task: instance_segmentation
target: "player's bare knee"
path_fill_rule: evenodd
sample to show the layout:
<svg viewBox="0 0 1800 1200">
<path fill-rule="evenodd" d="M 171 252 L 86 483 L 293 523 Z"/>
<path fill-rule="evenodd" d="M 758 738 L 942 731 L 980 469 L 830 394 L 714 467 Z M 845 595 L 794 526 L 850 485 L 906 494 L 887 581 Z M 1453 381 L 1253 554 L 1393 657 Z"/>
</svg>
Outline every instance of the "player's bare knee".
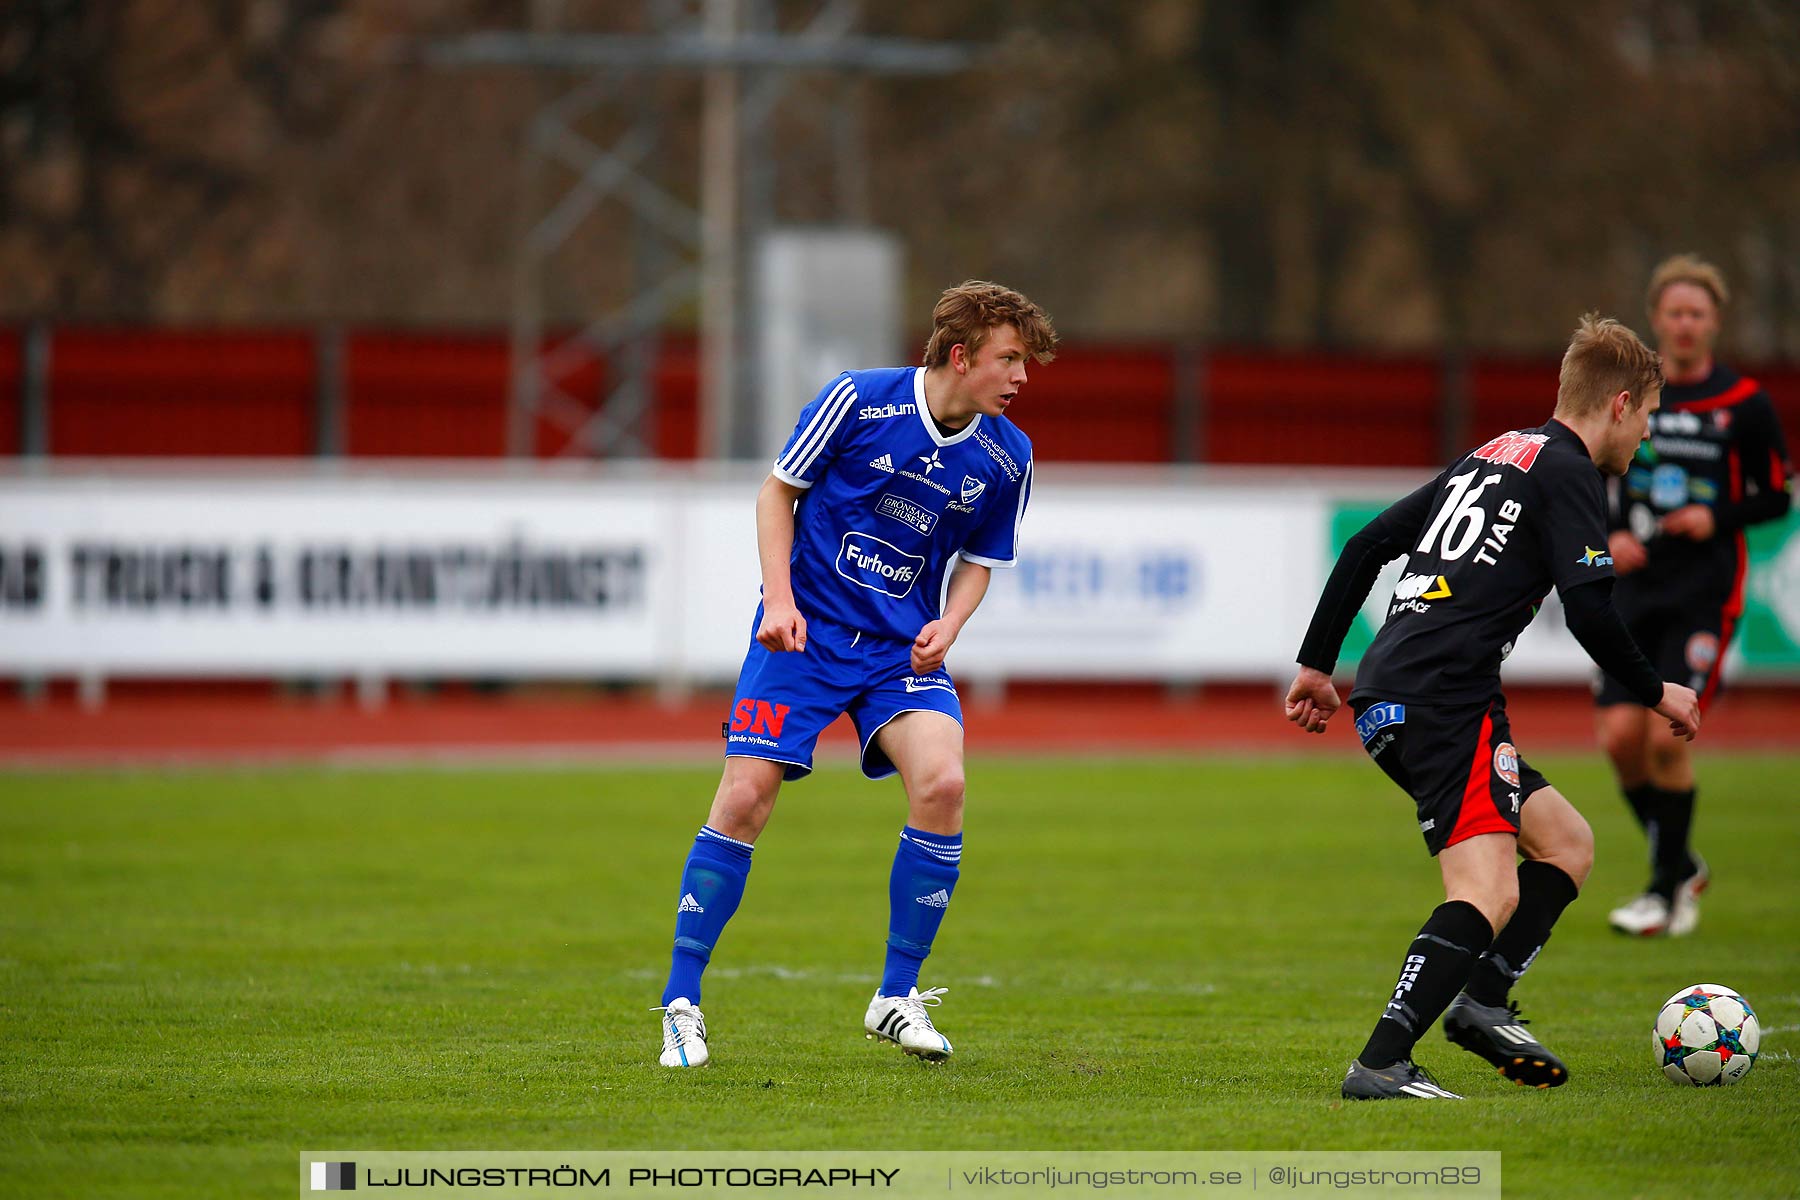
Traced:
<svg viewBox="0 0 1800 1200">
<path fill-rule="evenodd" d="M 930 823 L 919 827 L 945 832 L 960 828 L 964 799 L 964 773 L 958 764 L 928 772 L 910 791 L 909 798 L 914 811 L 915 820 L 923 820 Z"/>
<path fill-rule="evenodd" d="M 1583 886 L 1594 862 L 1595 852 L 1595 840 L 1591 827 L 1585 819 L 1576 814 L 1575 820 L 1564 835 L 1556 852 L 1556 863 L 1571 879 L 1579 889 Z"/>
<path fill-rule="evenodd" d="M 1688 756 L 1688 744 L 1664 727 L 1648 740 L 1646 757 L 1653 774 L 1664 775 L 1676 772 L 1685 766 Z"/>
<path fill-rule="evenodd" d="M 708 818 L 708 826 L 729 837 L 753 842 L 767 822 L 777 794 L 777 787 L 770 787 L 755 776 L 727 772 L 720 785 Z"/>
<path fill-rule="evenodd" d="M 1625 706 L 1613 706 L 1603 711 L 1599 723 L 1599 732 L 1602 748 L 1618 772 L 1624 775 L 1641 773 L 1644 767 L 1645 743 L 1641 714 L 1635 709 L 1628 710 Z"/>
</svg>

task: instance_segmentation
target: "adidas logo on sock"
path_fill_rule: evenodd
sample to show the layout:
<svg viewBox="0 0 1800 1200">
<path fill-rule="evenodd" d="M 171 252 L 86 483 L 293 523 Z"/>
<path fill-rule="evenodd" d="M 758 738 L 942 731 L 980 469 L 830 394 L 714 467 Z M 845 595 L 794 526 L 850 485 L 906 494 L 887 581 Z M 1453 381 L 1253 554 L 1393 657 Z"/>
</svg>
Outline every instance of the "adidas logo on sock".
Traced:
<svg viewBox="0 0 1800 1200">
<path fill-rule="evenodd" d="M 692 893 L 687 893 L 682 899 L 678 907 L 678 913 L 685 912 L 704 913 L 705 909 L 696 899 Z"/>
<path fill-rule="evenodd" d="M 873 460 L 868 464 L 872 467 L 889 473 L 893 473 L 895 469 L 893 463 L 891 454 L 884 454 L 878 458 Z"/>
<path fill-rule="evenodd" d="M 940 908 L 947 908 L 950 898 L 946 889 L 940 889 L 929 895 L 916 898 L 917 903 Z"/>
</svg>

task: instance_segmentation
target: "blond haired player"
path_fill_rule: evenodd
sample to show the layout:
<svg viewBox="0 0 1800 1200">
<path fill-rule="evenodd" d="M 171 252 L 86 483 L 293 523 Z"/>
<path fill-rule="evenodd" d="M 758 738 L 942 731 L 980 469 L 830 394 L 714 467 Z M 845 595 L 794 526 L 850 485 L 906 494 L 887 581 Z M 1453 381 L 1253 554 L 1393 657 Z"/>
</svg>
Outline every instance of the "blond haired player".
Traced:
<svg viewBox="0 0 1800 1200">
<path fill-rule="evenodd" d="M 1613 485 L 1609 547 L 1619 579 L 1615 600 L 1628 628 L 1664 677 L 1680 679 L 1697 692 L 1703 709 L 1719 694 L 1723 661 L 1741 614 L 1747 565 L 1746 527 L 1784 517 L 1790 508 L 1788 454 L 1772 403 L 1756 382 L 1718 363 L 1712 355 L 1730 293 L 1718 268 L 1692 255 L 1677 255 L 1658 265 L 1648 288 L 1647 308 L 1668 376 L 1662 409 L 1652 417 L 1650 434 L 1623 478 Z M 1685 740 L 1669 736 L 1621 682 L 1606 675 L 1597 686 L 1598 732 L 1626 799 L 1650 839 L 1651 877 L 1643 893 L 1610 912 L 1609 923 L 1620 932 L 1641 936 L 1686 936 L 1698 923 L 1698 898 L 1710 882 L 1708 867 L 1690 847 L 1696 792 L 1692 757 Z"/>
<path fill-rule="evenodd" d="M 1381 629 L 1359 666 L 1351 703 L 1365 752 L 1415 801 L 1420 832 L 1440 867 L 1445 897 L 1414 938 L 1376 1026 L 1342 1082 L 1348 1099 L 1458 1099 L 1411 1060 L 1415 1044 L 1441 1013 L 1447 1038 L 1484 1058 L 1514 1083 L 1547 1088 L 1567 1082 L 1567 1066 L 1531 1035 L 1507 994 L 1537 956 L 1592 867 L 1593 839 L 1585 819 L 1522 755 L 1511 738 L 1499 667 L 1552 586 L 1563 600 L 1569 627 L 1591 657 L 1686 738 L 1700 726 L 1694 692 L 1660 680 L 1613 610 L 1603 476 L 1624 473 L 1657 408 L 1662 380 L 1658 359 L 1628 328 L 1591 315 L 1583 318 L 1563 358 L 1554 415 L 1543 426 L 1503 434 L 1463 455 L 1434 480 L 1393 505 L 1350 539 L 1335 565 L 1298 656 L 1300 669 L 1287 695 L 1287 716 L 1309 732 L 1321 732 L 1341 704 L 1330 679 L 1344 635 L 1382 566 L 1403 554 L 1408 562 Z"/>
<path fill-rule="evenodd" d="M 928 1013 L 947 988 L 917 989 L 918 976 L 959 879 L 964 794 L 962 709 L 944 659 L 987 590 L 991 569 L 1013 567 L 1033 472 L 1031 442 L 1006 415 L 1027 382 L 1027 361 L 1049 362 L 1058 339 L 1047 315 L 1022 294 L 989 282 L 968 281 L 941 294 L 921 366 L 845 372 L 828 383 L 805 409 L 756 500 L 763 597 L 724 732 L 726 764 L 707 819 L 689 851 L 679 888 L 671 971 L 662 999 L 662 1066 L 703 1066 L 711 1055 L 699 1000 L 701 975 L 743 894 L 755 843 L 770 818 L 781 784 L 810 774 L 816 739 L 841 714 L 849 714 L 861 740 L 863 773 L 872 780 L 900 774 L 909 806 L 889 880 L 890 918 L 882 980 L 865 1013 L 863 1032 L 927 1060 L 942 1061 L 954 1052 Z"/>
</svg>

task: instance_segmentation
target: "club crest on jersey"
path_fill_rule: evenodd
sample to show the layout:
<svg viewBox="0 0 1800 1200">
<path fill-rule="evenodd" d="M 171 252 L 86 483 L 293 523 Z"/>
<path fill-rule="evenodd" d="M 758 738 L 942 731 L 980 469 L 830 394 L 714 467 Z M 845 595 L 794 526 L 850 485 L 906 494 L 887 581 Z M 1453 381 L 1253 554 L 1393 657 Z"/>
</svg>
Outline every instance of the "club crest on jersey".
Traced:
<svg viewBox="0 0 1800 1200">
<path fill-rule="evenodd" d="M 1684 657 L 1691 671 L 1702 675 L 1710 671 L 1718 659 L 1720 645 L 1718 637 L 1711 633 L 1702 631 L 1694 634 L 1689 638 L 1685 646 Z"/>
<path fill-rule="evenodd" d="M 1516 788 L 1520 785 L 1519 764 L 1519 757 L 1515 746 L 1509 742 L 1501 742 L 1495 749 L 1493 755 L 1493 772 L 1510 787 Z"/>
<path fill-rule="evenodd" d="M 1547 435 L 1512 431 L 1494 438 L 1472 453 L 1471 457 L 1480 460 L 1515 467 L 1524 472 L 1529 472 L 1542 448 L 1548 439 Z"/>
<path fill-rule="evenodd" d="M 960 495 L 961 501 L 965 505 L 970 504 L 984 492 L 986 483 L 970 475 L 965 475 L 962 482 Z"/>
</svg>

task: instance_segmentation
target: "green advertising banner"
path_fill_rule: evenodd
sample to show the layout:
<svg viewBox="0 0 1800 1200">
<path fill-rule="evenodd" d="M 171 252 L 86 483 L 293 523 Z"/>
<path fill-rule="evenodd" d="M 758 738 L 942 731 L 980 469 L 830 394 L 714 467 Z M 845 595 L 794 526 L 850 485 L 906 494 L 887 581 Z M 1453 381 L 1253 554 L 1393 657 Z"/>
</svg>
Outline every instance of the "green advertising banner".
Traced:
<svg viewBox="0 0 1800 1200">
<path fill-rule="evenodd" d="M 1800 510 L 1781 521 L 1763 524 L 1748 531 L 1750 574 L 1745 591 L 1744 609 L 1733 645 L 1736 677 L 1758 679 L 1800 679 Z M 1341 668 L 1353 667 L 1370 644 L 1381 621 L 1382 604 L 1391 588 L 1394 569 L 1391 565 L 1351 627 L 1340 660 Z M 1386 506 L 1359 500 L 1334 502 L 1329 508 L 1329 547 L 1332 559 L 1325 564 L 1326 572 L 1349 538 Z"/>
<path fill-rule="evenodd" d="M 1735 641 L 1748 676 L 1800 677 L 1800 512 L 1791 512 L 1784 522 L 1770 522 L 1747 531 L 1751 566 L 1739 634 Z"/>
<path fill-rule="evenodd" d="M 1365 602 L 1345 638 L 1339 660 L 1339 671 L 1347 673 L 1357 663 L 1372 641 L 1381 623 L 1386 600 L 1394 585 L 1389 577 L 1395 569 L 1391 564 L 1371 589 L 1370 600 L 1378 603 Z M 1326 576 L 1349 538 L 1385 509 L 1385 504 L 1362 501 L 1347 502 L 1339 501 L 1330 505 L 1329 559 L 1325 566 Z"/>
</svg>

